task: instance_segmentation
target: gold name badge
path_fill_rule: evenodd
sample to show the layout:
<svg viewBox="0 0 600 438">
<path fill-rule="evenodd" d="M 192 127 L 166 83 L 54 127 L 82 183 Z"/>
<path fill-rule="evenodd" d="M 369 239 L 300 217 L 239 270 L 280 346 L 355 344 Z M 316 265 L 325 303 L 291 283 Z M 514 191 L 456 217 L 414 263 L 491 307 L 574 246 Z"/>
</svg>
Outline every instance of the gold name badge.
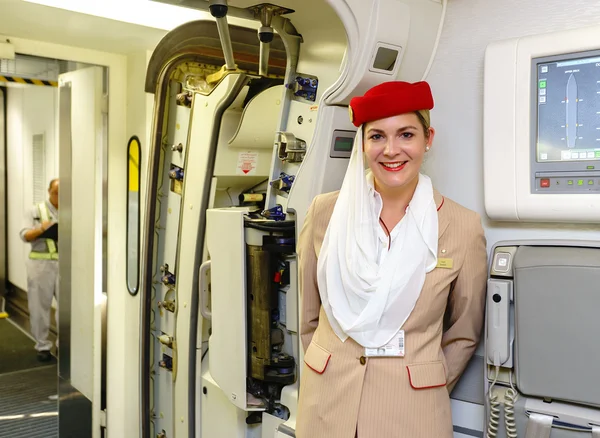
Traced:
<svg viewBox="0 0 600 438">
<path fill-rule="evenodd" d="M 448 269 L 452 269 L 453 265 L 453 260 L 449 258 L 438 258 L 437 266 L 435 267 L 439 268 Z"/>
</svg>

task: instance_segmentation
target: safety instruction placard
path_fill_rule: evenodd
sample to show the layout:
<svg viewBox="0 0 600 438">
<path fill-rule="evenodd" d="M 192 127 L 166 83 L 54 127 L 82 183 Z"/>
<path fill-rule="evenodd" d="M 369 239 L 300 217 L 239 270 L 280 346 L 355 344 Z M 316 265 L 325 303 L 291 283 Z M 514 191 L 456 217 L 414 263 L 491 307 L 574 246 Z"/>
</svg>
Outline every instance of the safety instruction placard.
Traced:
<svg viewBox="0 0 600 438">
<path fill-rule="evenodd" d="M 258 165 L 258 152 L 252 151 L 248 151 L 246 152 L 240 152 L 238 155 L 238 160 L 236 170 L 236 174 L 241 175 L 252 175 L 256 174 L 256 170 Z"/>
</svg>

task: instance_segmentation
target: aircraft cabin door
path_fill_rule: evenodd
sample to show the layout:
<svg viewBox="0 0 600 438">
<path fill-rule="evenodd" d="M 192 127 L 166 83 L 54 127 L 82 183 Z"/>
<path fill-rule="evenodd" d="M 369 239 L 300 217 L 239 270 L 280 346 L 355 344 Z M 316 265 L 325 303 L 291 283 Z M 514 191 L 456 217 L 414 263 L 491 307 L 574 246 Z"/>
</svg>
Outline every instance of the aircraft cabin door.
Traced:
<svg viewBox="0 0 600 438">
<path fill-rule="evenodd" d="M 105 205 L 107 134 L 107 102 L 103 90 L 103 68 L 94 66 L 59 75 L 58 124 L 59 166 L 59 359 L 59 436 L 84 436 L 100 438 L 105 396 L 105 355 L 106 309 Z"/>
</svg>

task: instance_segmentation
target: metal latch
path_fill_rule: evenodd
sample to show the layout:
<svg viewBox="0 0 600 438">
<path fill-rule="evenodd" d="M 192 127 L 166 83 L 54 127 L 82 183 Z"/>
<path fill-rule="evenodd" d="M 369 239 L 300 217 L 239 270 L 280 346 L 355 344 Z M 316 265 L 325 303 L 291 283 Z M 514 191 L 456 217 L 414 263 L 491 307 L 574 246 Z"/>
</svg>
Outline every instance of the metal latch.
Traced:
<svg viewBox="0 0 600 438">
<path fill-rule="evenodd" d="M 279 179 L 275 180 L 270 183 L 273 188 L 282 192 L 290 193 L 289 192 L 295 179 L 295 175 L 289 175 L 282 172 L 280 175 Z"/>
<path fill-rule="evenodd" d="M 278 132 L 277 137 L 276 144 L 278 148 L 278 155 L 281 160 L 291 162 L 301 162 L 303 159 L 306 152 L 306 143 L 304 140 L 298 139 L 291 133 L 287 132 Z"/>
</svg>

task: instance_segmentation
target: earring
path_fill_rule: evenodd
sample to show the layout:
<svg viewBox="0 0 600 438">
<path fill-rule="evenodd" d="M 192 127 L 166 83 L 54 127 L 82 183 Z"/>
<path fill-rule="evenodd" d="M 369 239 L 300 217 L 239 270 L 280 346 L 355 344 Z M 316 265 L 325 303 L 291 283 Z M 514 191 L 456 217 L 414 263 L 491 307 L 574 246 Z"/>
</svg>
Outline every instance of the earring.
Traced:
<svg viewBox="0 0 600 438">
<path fill-rule="evenodd" d="M 428 145 L 425 149 L 427 153 L 430 149 L 430 148 Z"/>
</svg>

